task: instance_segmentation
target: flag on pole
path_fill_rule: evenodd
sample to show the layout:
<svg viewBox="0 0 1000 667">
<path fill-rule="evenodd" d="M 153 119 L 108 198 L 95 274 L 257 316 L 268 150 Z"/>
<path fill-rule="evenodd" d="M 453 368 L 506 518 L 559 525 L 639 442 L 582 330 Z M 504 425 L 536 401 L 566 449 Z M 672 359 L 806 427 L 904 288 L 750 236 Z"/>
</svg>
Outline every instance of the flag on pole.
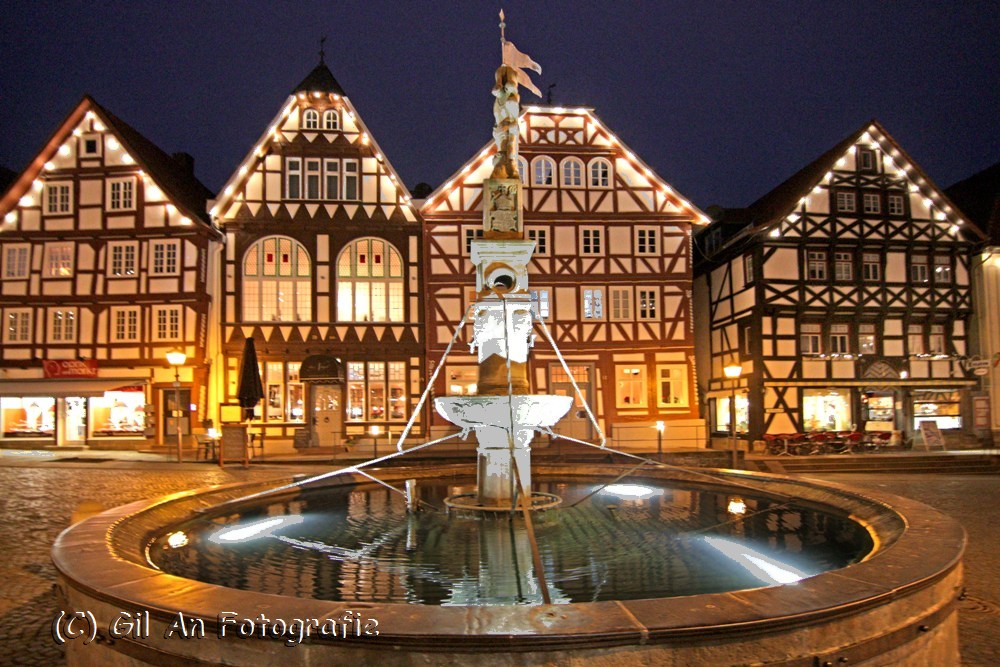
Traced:
<svg viewBox="0 0 1000 667">
<path fill-rule="evenodd" d="M 512 68 L 516 72 L 519 84 L 523 86 L 532 92 L 538 97 L 542 96 L 541 92 L 534 84 L 527 73 L 523 69 L 529 69 L 541 75 L 542 70 L 540 65 L 534 61 L 527 55 L 518 50 L 512 42 L 504 40 L 502 48 L 503 63 Z"/>
</svg>

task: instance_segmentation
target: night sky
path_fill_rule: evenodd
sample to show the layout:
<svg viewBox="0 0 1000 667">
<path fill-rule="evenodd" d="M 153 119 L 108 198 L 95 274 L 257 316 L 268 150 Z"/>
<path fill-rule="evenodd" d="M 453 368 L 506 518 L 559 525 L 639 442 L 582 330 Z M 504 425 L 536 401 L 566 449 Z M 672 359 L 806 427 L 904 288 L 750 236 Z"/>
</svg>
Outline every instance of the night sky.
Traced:
<svg viewBox="0 0 1000 667">
<path fill-rule="evenodd" d="M 747 205 L 875 116 L 940 186 L 945 187 L 1000 160 L 1000 13 L 995 2 L 505 2 L 508 38 L 542 65 L 543 74 L 534 78 L 543 92 L 554 82 L 553 104 L 589 106 L 666 180 L 701 207 Z M 59 3 L 7 1 L 0 12 L 0 164 L 21 171 L 85 92 L 169 152 L 186 151 L 195 156 L 197 176 L 216 192 L 254 144 L 292 89 L 318 62 L 319 38 L 326 34 L 326 61 L 408 187 L 424 180 L 436 187 L 490 139 L 492 74 L 499 63 L 498 4 L 491 2 L 281 2 Z"/>
</svg>

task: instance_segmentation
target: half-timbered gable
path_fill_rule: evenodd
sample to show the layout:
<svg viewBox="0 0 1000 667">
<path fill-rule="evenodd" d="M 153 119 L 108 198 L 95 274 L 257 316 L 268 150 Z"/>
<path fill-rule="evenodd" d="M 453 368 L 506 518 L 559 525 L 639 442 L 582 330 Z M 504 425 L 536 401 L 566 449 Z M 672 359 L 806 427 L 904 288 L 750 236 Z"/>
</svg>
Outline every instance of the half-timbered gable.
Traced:
<svg viewBox="0 0 1000 667">
<path fill-rule="evenodd" d="M 344 91 L 322 62 L 294 89 L 268 127 L 222 189 L 211 211 L 227 238 L 221 286 L 222 295 L 220 392 L 223 421 L 239 420 L 236 397 L 239 358 L 247 336 L 256 339 L 267 396 L 262 416 L 267 437 L 290 438 L 294 429 L 312 425 L 309 416 L 317 416 L 310 443 L 331 447 L 373 431 L 398 430 L 406 423 L 419 392 L 424 349 L 421 328 L 420 226 L 408 192 Z M 312 374 L 316 362 L 327 369 L 323 378 Z"/>
<path fill-rule="evenodd" d="M 710 345 L 701 354 L 705 373 L 702 384 L 717 433 L 730 431 L 730 382 L 724 378 L 723 367 L 735 361 L 743 366 L 742 393 L 736 399 L 738 429 L 758 439 L 762 434 L 864 428 L 881 431 L 915 431 L 921 421 L 934 419 L 944 429 L 964 429 L 966 390 L 967 321 L 971 313 L 969 265 L 970 230 L 964 218 L 878 122 L 871 121 L 746 209 L 725 211 L 697 240 L 706 259 L 698 264 L 696 287 L 704 293 L 699 325 Z"/>
<path fill-rule="evenodd" d="M 645 164 L 605 126 L 590 108 L 527 107 L 522 116 L 519 152 L 525 234 L 537 244 L 529 268 L 537 309 L 566 358 L 575 379 L 590 398 L 601 421 L 616 424 L 612 436 L 622 444 L 655 441 L 654 421 L 667 420 L 676 444 L 690 447 L 698 440 L 699 412 L 694 390 L 690 241 L 691 227 L 708 219 Z M 472 298 L 475 283 L 469 243 L 482 233 L 482 180 L 490 174 L 495 147 L 490 143 L 426 199 L 421 209 L 425 220 L 428 352 L 432 364 L 440 358 Z M 573 393 L 570 380 L 547 344 L 538 346 L 531 358 L 533 391 Z M 451 353 L 435 392 L 473 393 L 475 380 L 475 359 Z M 591 437 L 583 409 L 562 420 L 558 428 L 577 437 Z"/>
<path fill-rule="evenodd" d="M 2 384 L 3 433 L 12 438 L 39 438 L 64 443 L 115 446 L 145 442 L 144 437 L 175 435 L 173 372 L 164 357 L 168 351 L 185 351 L 188 360 L 182 371 L 181 430 L 188 432 L 206 398 L 208 320 L 211 300 L 208 291 L 209 264 L 222 235 L 208 224 L 204 206 L 210 193 L 193 175 L 193 159 L 187 154 L 168 155 L 92 99 L 85 96 L 0 201 L 0 292 L 3 309 Z M 155 419 L 169 409 L 169 419 Z"/>
</svg>

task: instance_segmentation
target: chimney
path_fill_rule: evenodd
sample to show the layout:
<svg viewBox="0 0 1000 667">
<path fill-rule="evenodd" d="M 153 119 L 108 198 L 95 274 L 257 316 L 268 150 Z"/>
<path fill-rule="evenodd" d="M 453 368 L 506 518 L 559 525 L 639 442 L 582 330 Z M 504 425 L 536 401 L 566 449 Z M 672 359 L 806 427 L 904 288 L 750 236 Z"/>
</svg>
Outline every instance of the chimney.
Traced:
<svg viewBox="0 0 1000 667">
<path fill-rule="evenodd" d="M 180 152 L 172 154 L 172 158 L 177 165 L 186 173 L 193 175 L 194 173 L 194 160 L 193 156 L 185 152 Z"/>
</svg>

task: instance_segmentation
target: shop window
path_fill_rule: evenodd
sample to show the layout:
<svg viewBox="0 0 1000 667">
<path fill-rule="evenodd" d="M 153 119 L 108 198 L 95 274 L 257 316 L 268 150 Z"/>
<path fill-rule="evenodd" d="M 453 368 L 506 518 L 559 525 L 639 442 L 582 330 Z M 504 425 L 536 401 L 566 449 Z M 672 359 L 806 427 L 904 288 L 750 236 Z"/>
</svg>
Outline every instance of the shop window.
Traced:
<svg viewBox="0 0 1000 667">
<path fill-rule="evenodd" d="M 962 418 L 960 413 L 961 403 L 960 391 L 951 390 L 913 390 L 912 395 L 912 402 L 914 419 L 913 426 L 914 430 L 918 430 L 922 422 L 935 422 L 939 429 L 962 429 Z"/>
<path fill-rule="evenodd" d="M 55 399 L 51 397 L 2 397 L 0 401 L 0 422 L 2 422 L 2 434 L 4 439 L 29 438 L 53 438 L 55 427 Z"/>
<path fill-rule="evenodd" d="M 405 421 L 407 412 L 406 373 L 406 362 L 347 362 L 347 390 L 348 394 L 347 419 L 354 422 L 367 421 Z"/>
<path fill-rule="evenodd" d="M 403 264 L 400 253 L 385 240 L 372 237 L 357 240 L 344 248 L 337 258 L 337 320 L 343 322 L 401 322 L 404 318 Z"/>
<path fill-rule="evenodd" d="M 851 389 L 805 389 L 803 393 L 803 423 L 806 431 L 842 431 L 852 429 L 853 423 L 851 416 Z"/>
<path fill-rule="evenodd" d="M 731 403 L 732 399 L 731 395 L 715 399 L 715 409 L 713 413 L 716 432 L 731 433 Z M 747 432 L 749 427 L 749 401 L 747 395 L 737 393 L 735 402 L 736 414 L 736 432 L 741 433 Z"/>
<path fill-rule="evenodd" d="M 243 319 L 248 322 L 267 321 L 311 321 L 311 308 L 312 288 L 311 261 L 307 251 L 299 242 L 287 237 L 271 236 L 258 241 L 249 248 L 244 258 L 242 279 Z"/>
<path fill-rule="evenodd" d="M 895 415 L 894 395 L 890 392 L 868 392 L 862 396 L 862 402 L 867 430 L 875 430 L 879 429 L 892 430 L 894 425 Z"/>
<path fill-rule="evenodd" d="M 671 364 L 656 366 L 657 380 L 657 399 L 659 407 L 686 407 L 689 403 L 688 395 L 687 370 L 686 364 Z"/>
<path fill-rule="evenodd" d="M 477 391 L 478 369 L 476 366 L 456 366 L 450 365 L 445 368 L 448 381 L 446 393 L 450 396 L 475 395 Z"/>
<path fill-rule="evenodd" d="M 616 406 L 623 409 L 646 406 L 646 367 L 641 365 L 615 365 L 616 391 Z"/>
<path fill-rule="evenodd" d="M 95 438 L 108 437 L 141 437 L 145 429 L 145 393 L 141 390 L 130 390 L 128 391 L 110 391 L 99 397 L 93 397 L 89 399 L 90 436 Z"/>
</svg>

